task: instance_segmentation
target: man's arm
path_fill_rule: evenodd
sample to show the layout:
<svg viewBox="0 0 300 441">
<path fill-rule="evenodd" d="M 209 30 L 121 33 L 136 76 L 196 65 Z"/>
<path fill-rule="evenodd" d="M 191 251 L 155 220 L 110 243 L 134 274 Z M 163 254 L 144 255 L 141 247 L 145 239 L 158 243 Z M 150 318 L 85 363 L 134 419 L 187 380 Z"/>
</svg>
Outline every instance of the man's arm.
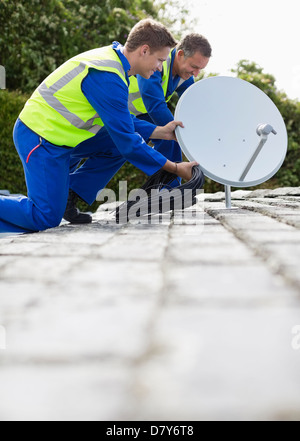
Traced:
<svg viewBox="0 0 300 441">
<path fill-rule="evenodd" d="M 137 75 L 138 84 L 141 95 L 145 106 L 149 115 L 156 125 L 163 126 L 174 120 L 173 116 L 167 105 L 162 87 L 161 80 L 161 72 L 157 72 L 152 75 L 150 79 L 146 80 L 139 75 Z"/>
<path fill-rule="evenodd" d="M 194 77 L 192 76 L 191 78 L 183 82 L 183 84 L 176 89 L 176 91 L 179 97 L 179 99 L 182 95 L 189 87 L 195 83 Z"/>
<path fill-rule="evenodd" d="M 148 113 L 155 124 L 162 126 L 174 120 L 174 117 L 167 104 L 162 87 L 161 80 L 161 72 L 156 72 L 149 80 L 145 79 L 138 75 L 137 76 L 138 83 L 141 94 L 143 101 Z M 192 77 L 184 82 L 180 87 L 175 90 L 179 97 L 192 85 L 194 84 L 194 77 Z"/>
<path fill-rule="evenodd" d="M 134 165 L 150 176 L 164 166 L 167 160 L 164 156 L 147 145 L 145 141 L 140 134 L 135 131 L 133 120 L 128 109 L 128 89 L 124 83 L 117 75 L 113 73 L 97 71 L 93 69 L 89 73 L 82 84 L 82 90 L 87 99 L 93 107 L 98 113 L 121 155 Z M 143 127 L 143 135 L 147 141 L 155 130 L 156 126 L 152 124 L 148 123 Z"/>
<path fill-rule="evenodd" d="M 160 169 L 172 172 L 185 179 L 190 180 L 192 173 L 192 167 L 197 163 L 188 163 L 176 164 L 168 160 L 158 152 L 147 145 L 145 141 L 139 133 L 135 132 L 133 120 L 128 109 L 128 89 L 124 83 L 116 74 L 92 70 L 82 83 L 82 91 L 90 103 L 99 115 L 120 153 L 130 162 L 148 175 L 152 175 Z M 157 127 L 150 123 L 144 122 L 143 129 L 143 135 L 146 140 L 153 138 L 172 139 L 175 128 L 179 123 L 172 121 L 168 127 Z"/>
</svg>

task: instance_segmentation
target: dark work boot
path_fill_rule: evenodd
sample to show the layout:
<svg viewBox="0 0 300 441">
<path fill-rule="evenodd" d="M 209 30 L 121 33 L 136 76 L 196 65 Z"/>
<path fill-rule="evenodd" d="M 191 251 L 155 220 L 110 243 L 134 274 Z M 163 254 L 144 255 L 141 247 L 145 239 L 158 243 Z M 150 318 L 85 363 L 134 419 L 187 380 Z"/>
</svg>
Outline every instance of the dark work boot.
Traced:
<svg viewBox="0 0 300 441">
<path fill-rule="evenodd" d="M 88 224 L 92 222 L 92 216 L 89 214 L 85 213 L 81 213 L 77 207 L 76 208 L 76 204 L 79 198 L 77 194 L 72 190 L 70 188 L 69 195 L 67 205 L 64 216 L 64 219 L 69 222 L 73 224 Z"/>
</svg>

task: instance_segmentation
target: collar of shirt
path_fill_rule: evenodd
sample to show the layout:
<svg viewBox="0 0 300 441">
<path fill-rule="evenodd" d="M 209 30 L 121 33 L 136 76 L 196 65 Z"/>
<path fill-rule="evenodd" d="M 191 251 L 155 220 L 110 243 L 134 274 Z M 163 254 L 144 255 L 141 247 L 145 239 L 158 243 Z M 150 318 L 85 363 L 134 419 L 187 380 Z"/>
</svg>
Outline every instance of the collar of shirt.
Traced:
<svg viewBox="0 0 300 441">
<path fill-rule="evenodd" d="M 176 74 L 174 77 L 173 74 L 173 66 L 175 58 L 177 51 L 175 47 L 172 52 L 170 69 L 168 91 L 173 92 L 176 88 L 180 80 L 180 77 Z"/>
<path fill-rule="evenodd" d="M 175 58 L 177 51 L 175 47 L 172 51 L 171 60 L 170 70 L 170 74 L 174 79 L 177 75 L 177 73 L 174 77 L 173 74 L 173 67 Z"/>
<path fill-rule="evenodd" d="M 123 53 L 124 47 L 122 44 L 116 41 L 115 40 L 112 44 L 112 47 L 118 55 L 121 61 L 125 71 L 128 84 L 129 84 L 129 81 L 128 72 L 131 68 L 131 67 L 127 59 L 124 55 Z"/>
</svg>

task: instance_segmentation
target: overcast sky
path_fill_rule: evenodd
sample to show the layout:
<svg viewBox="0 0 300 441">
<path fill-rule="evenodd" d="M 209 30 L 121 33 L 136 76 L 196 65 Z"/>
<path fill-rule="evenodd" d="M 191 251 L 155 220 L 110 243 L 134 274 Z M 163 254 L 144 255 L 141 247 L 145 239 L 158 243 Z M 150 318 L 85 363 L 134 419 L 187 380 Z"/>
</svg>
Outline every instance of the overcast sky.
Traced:
<svg viewBox="0 0 300 441">
<path fill-rule="evenodd" d="M 247 59 L 255 62 L 263 68 L 265 73 L 269 73 L 276 77 L 278 88 L 284 90 L 290 98 L 300 100 L 300 0 L 288 0 L 277 2 L 273 0 L 250 0 L 246 1 L 236 0 L 185 0 L 192 17 L 196 17 L 198 21 L 196 28 L 191 30 L 205 35 L 213 47 L 213 57 L 206 69 L 206 73 L 213 72 L 225 75 L 235 75 L 229 72 L 240 59 Z"/>
</svg>

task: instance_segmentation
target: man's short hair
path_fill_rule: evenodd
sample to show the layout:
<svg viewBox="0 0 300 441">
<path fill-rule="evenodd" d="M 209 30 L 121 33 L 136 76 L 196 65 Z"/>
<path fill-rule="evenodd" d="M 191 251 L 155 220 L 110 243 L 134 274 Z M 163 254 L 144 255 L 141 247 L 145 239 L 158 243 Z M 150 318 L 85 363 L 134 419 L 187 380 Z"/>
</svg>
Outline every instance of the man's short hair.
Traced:
<svg viewBox="0 0 300 441">
<path fill-rule="evenodd" d="M 181 40 L 177 47 L 177 51 L 181 50 L 184 52 L 185 58 L 193 57 L 196 52 L 200 52 L 204 57 L 210 58 L 212 55 L 212 49 L 207 39 L 203 35 L 192 33 L 185 37 Z"/>
<path fill-rule="evenodd" d="M 151 51 L 155 51 L 167 47 L 174 48 L 177 43 L 172 35 L 168 29 L 162 24 L 151 19 L 144 19 L 137 23 L 132 29 L 130 33 L 126 42 L 126 47 L 130 53 L 144 45 L 148 45 Z"/>
</svg>

